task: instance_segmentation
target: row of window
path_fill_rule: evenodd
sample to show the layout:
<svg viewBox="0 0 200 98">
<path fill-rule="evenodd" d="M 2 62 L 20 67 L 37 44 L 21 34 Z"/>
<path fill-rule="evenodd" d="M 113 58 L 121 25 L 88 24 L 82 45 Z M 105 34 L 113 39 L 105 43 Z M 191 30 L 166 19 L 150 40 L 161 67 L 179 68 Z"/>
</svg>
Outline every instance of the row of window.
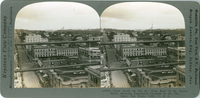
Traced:
<svg viewBox="0 0 200 98">
<path fill-rule="evenodd" d="M 155 49 L 157 48 L 153 49 L 149 49 L 139 48 L 135 48 L 133 49 L 123 49 L 123 51 L 137 51 L 135 50 L 139 51 L 141 50 L 144 51 L 166 51 L 166 49 Z"/>
<path fill-rule="evenodd" d="M 45 51 L 55 51 L 57 49 L 35 49 L 34 51 L 36 52 Z M 63 51 L 59 50 L 58 52 L 78 52 L 78 50 L 77 49 L 74 49 L 70 50 L 61 50 Z"/>
<path fill-rule="evenodd" d="M 146 50 L 147 52 L 150 51 L 148 52 L 155 51 L 166 51 L 166 49 L 158 49 L 160 50 L 156 49 L 154 50 Z"/>
<path fill-rule="evenodd" d="M 165 55 L 167 53 L 160 53 L 156 52 L 158 53 L 137 53 L 133 54 L 135 53 L 131 54 L 123 54 L 123 57 L 132 56 L 136 56 L 149 55 Z"/>
<path fill-rule="evenodd" d="M 62 55 L 78 55 L 78 53 L 67 53 L 63 54 L 58 54 L 59 56 Z"/>
<path fill-rule="evenodd" d="M 26 38 L 26 40 L 40 40 L 42 38 Z"/>
<path fill-rule="evenodd" d="M 149 51 L 151 52 L 145 51 L 133 51 L 135 52 L 131 51 L 127 51 L 129 52 L 123 52 L 123 54 L 131 54 L 136 53 L 134 54 L 139 53 L 166 53 L 166 51 Z"/>
<path fill-rule="evenodd" d="M 79 54 L 77 53 L 73 54 L 45 54 L 35 55 L 35 57 L 41 57 L 54 56 L 58 55 L 59 56 L 77 56 Z"/>
<path fill-rule="evenodd" d="M 79 51 L 74 49 L 72 50 L 61 50 L 63 51 L 59 50 L 58 52 L 77 52 Z"/>
<path fill-rule="evenodd" d="M 92 53 L 100 53 L 100 51 L 79 51 L 83 53 L 89 53 L 87 52 Z"/>
<path fill-rule="evenodd" d="M 44 51 L 48 52 L 49 51 L 55 51 L 57 49 L 36 49 L 33 51 L 37 52 Z"/>
<path fill-rule="evenodd" d="M 130 39 L 115 39 L 115 41 L 118 41 L 116 40 L 121 41 L 119 40 L 124 41 L 122 40 L 126 41 L 130 41 Z"/>
<path fill-rule="evenodd" d="M 54 54 L 55 55 L 57 53 L 49 53 L 45 52 L 47 53 L 40 53 L 40 55 L 46 55 L 44 54 L 49 55 L 53 55 Z"/>
<path fill-rule="evenodd" d="M 143 51 L 127 51 L 122 53 L 129 53 L 127 54 L 134 53 L 146 53 Z"/>
<path fill-rule="evenodd" d="M 43 57 L 52 56 L 56 56 L 52 54 L 42 54 L 40 55 L 35 55 L 35 57 Z"/>
<path fill-rule="evenodd" d="M 35 40 L 27 40 L 27 42 L 39 42 L 41 41 Z"/>
<path fill-rule="evenodd" d="M 113 37 L 116 39 L 129 39 L 131 37 L 127 36 L 129 37 Z"/>
</svg>

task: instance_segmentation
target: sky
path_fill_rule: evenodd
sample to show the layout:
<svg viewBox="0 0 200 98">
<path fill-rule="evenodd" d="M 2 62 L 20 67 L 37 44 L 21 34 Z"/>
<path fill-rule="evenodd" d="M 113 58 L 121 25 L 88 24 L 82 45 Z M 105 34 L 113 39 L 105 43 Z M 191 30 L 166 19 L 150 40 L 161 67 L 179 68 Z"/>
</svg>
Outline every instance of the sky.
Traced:
<svg viewBox="0 0 200 98">
<path fill-rule="evenodd" d="M 176 8 L 170 5 L 162 3 L 141 2 L 133 2 L 131 3 L 122 3 L 116 4 L 111 6 L 105 10 L 104 11 L 101 16 L 101 22 L 102 28 L 109 28 L 128 29 L 150 29 L 153 24 L 153 29 L 170 29 L 185 28 L 185 26 L 184 19 L 180 11 Z"/>
<path fill-rule="evenodd" d="M 96 11 L 92 8 L 84 4 L 79 3 L 67 2 L 44 2 L 42 3 L 35 3 L 27 6 L 21 9 L 17 15 L 15 28 L 18 29 L 41 30 L 56 30 L 60 29 L 64 27 L 64 29 L 88 29 L 103 28 L 126 29 L 149 29 L 152 25 L 153 23 L 153 29 L 168 29 L 185 28 L 184 20 L 182 15 L 180 11 L 174 7 L 170 5 L 162 3 L 141 2 L 137 2 L 121 3 L 113 5 L 104 10 L 104 11 L 101 15 L 101 19 L 99 16 Z M 100 23 L 101 21 L 101 25 L 100 27 Z"/>
<path fill-rule="evenodd" d="M 58 30 L 64 27 L 64 29 L 90 29 L 99 28 L 100 23 L 99 16 L 96 11 L 92 8 L 84 4 L 79 3 L 61 2 L 46 2 L 44 3 L 37 3 L 26 6 L 19 11 L 16 18 L 16 24 L 15 28 L 18 29 L 40 30 Z"/>
</svg>

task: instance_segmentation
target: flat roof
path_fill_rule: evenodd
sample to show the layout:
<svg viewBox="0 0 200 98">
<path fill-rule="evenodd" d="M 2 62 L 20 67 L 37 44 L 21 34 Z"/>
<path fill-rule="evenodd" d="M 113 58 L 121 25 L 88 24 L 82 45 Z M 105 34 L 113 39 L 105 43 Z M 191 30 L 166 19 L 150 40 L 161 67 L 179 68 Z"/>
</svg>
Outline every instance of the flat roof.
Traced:
<svg viewBox="0 0 200 98">
<path fill-rule="evenodd" d="M 177 72 L 178 71 L 182 71 L 180 72 L 185 73 L 185 65 L 180 65 L 176 67 Z"/>
<path fill-rule="evenodd" d="M 56 72 L 60 72 L 61 73 L 67 71 L 73 71 L 80 70 L 84 70 L 84 68 L 73 68 L 69 67 L 67 68 L 55 69 L 53 70 Z"/>
<path fill-rule="evenodd" d="M 94 66 L 88 66 L 91 68 L 96 69 L 100 69 L 101 66 L 100 65 L 96 65 Z"/>
<path fill-rule="evenodd" d="M 144 68 L 144 70 L 151 71 L 155 71 L 156 69 L 156 71 L 169 70 L 173 70 L 173 68 L 171 67 L 161 67 L 159 68 Z"/>
<path fill-rule="evenodd" d="M 122 48 L 167 48 L 165 46 L 161 46 L 159 47 L 153 46 L 141 45 L 122 45 Z"/>
<path fill-rule="evenodd" d="M 87 47 L 79 47 L 79 49 L 84 49 L 90 51 L 99 51 L 100 53 L 100 48 L 99 47 L 95 48 L 97 47 L 89 47 L 91 48 Z"/>
<path fill-rule="evenodd" d="M 150 75 L 160 77 L 172 76 L 175 76 L 177 74 L 175 73 L 162 73 L 164 74 L 160 73 L 153 73 Z"/>
<path fill-rule="evenodd" d="M 62 48 L 68 49 L 66 48 L 70 49 L 73 48 L 71 49 L 77 48 L 78 50 L 78 46 L 71 47 L 65 46 L 46 46 L 42 45 L 38 45 L 36 46 L 32 46 L 36 49 L 37 48 L 47 48 L 47 49 L 51 48 L 64 49 Z"/>
<path fill-rule="evenodd" d="M 180 66 L 176 66 L 183 69 L 185 69 L 185 65 L 178 65 Z"/>
<path fill-rule="evenodd" d="M 91 49 L 99 49 L 99 47 L 78 47 L 80 48 Z"/>
<path fill-rule="evenodd" d="M 71 73 L 61 74 L 64 76 L 73 77 L 77 77 L 88 76 L 88 73 L 87 72 L 82 74 L 77 74 Z"/>
<path fill-rule="evenodd" d="M 167 47 L 170 49 L 178 50 L 183 51 L 185 50 L 185 47 Z"/>
</svg>

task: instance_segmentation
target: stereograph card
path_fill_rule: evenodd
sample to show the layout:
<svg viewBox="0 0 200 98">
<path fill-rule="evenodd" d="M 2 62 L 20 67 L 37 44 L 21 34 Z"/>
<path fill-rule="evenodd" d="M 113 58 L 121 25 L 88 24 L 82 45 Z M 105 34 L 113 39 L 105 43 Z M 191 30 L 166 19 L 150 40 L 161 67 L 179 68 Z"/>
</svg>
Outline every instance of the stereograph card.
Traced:
<svg viewBox="0 0 200 98">
<path fill-rule="evenodd" d="M 61 98 L 153 98 L 194 98 L 198 96 L 199 92 L 199 58 L 200 54 L 199 43 L 199 21 L 200 1 L 179 1 L 174 1 L 170 0 L 162 1 L 158 0 L 154 1 L 140 0 L 62 0 L 58 1 L 48 0 L 6 0 L 1 3 L 1 84 L 1 93 L 2 97 L 6 97 Z"/>
</svg>

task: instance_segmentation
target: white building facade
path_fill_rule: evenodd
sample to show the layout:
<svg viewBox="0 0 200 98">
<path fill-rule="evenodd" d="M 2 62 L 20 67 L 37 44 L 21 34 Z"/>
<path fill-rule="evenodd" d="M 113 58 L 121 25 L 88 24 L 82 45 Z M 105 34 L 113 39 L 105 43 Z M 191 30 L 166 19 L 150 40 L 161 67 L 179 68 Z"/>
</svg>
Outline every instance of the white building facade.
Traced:
<svg viewBox="0 0 200 98">
<path fill-rule="evenodd" d="M 41 35 L 31 34 L 27 35 L 29 36 L 25 36 L 25 43 L 29 43 L 42 42 L 48 42 L 48 39 L 46 38 L 42 38 Z M 27 45 L 26 48 L 27 49 L 30 51 L 31 51 L 31 46 L 29 45 Z"/>
<path fill-rule="evenodd" d="M 117 33 L 117 35 L 114 35 L 113 38 L 114 38 L 113 41 L 116 42 L 126 42 L 137 41 L 137 38 L 135 37 L 130 37 L 130 35 L 128 34 L 121 33 Z M 115 47 L 119 52 L 120 46 L 120 45 L 115 45 Z M 133 43 L 132 45 L 134 45 Z"/>
</svg>

